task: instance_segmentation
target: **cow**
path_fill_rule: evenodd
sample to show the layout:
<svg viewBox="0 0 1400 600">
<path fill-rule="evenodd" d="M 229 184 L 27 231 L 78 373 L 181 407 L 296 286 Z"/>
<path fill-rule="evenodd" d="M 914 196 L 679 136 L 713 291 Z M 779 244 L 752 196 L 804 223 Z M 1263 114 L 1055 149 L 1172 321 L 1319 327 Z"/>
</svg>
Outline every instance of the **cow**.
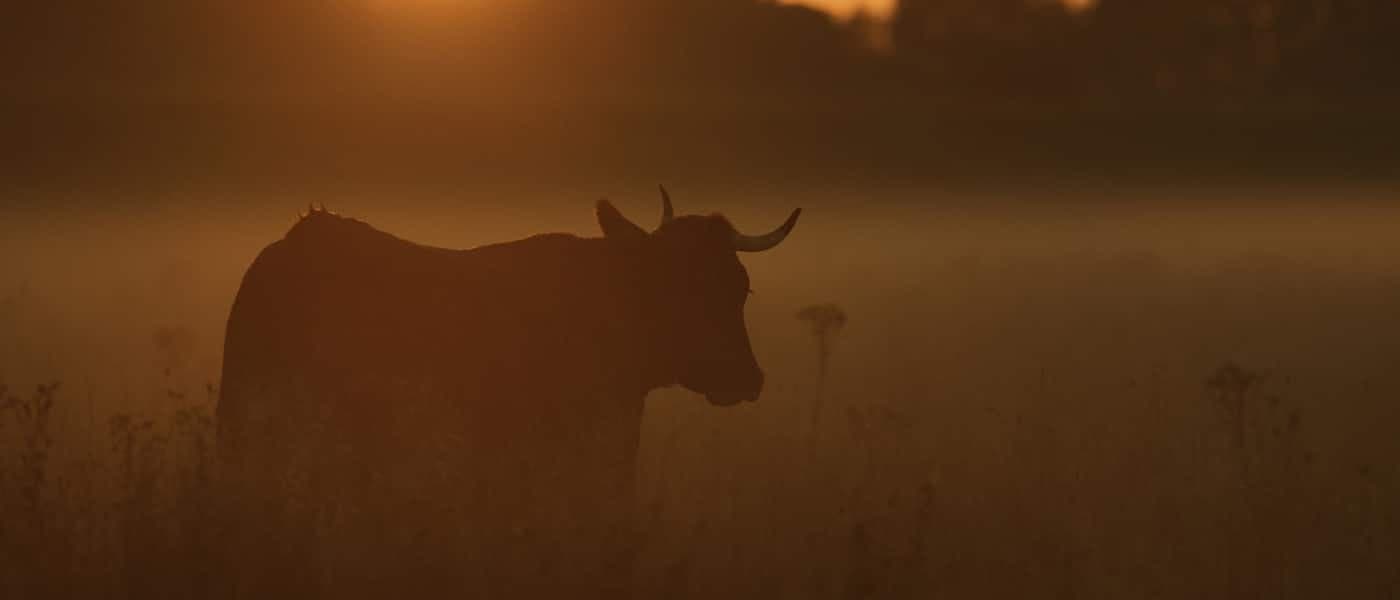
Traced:
<svg viewBox="0 0 1400 600">
<path fill-rule="evenodd" d="M 258 255 L 243 278 L 227 323 L 217 429 L 226 593 L 241 598 L 466 594 L 475 597 L 621 597 L 629 584 L 630 514 L 644 400 L 651 390 L 676 384 L 702 395 L 715 406 L 757 401 L 765 380 L 751 349 L 743 314 L 750 280 L 736 253 L 768 251 L 789 236 L 802 212 L 795 209 L 781 226 L 763 235 L 744 235 L 721 215 L 677 217 L 663 186 L 661 224 L 650 233 L 630 221 L 605 199 L 595 205 L 602 238 L 553 233 L 461 251 L 416 244 L 322 209 L 312 210 Z"/>
</svg>

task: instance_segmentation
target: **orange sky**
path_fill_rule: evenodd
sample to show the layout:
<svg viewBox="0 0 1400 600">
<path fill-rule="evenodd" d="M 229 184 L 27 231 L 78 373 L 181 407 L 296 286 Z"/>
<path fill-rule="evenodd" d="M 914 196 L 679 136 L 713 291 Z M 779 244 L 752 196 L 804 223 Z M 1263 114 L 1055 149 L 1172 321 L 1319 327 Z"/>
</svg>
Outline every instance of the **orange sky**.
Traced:
<svg viewBox="0 0 1400 600">
<path fill-rule="evenodd" d="M 842 17 L 848 17 L 863 7 L 873 14 L 881 17 L 890 15 L 894 8 L 897 0 L 779 0 L 784 3 L 800 4 L 818 8 Z"/>
<path fill-rule="evenodd" d="M 794 4 L 801 4 L 824 10 L 840 17 L 848 17 L 862 8 L 879 17 L 884 17 L 891 14 L 898 0 L 780 0 L 780 2 Z M 1094 0 L 1061 0 L 1067 5 L 1073 8 L 1084 8 L 1092 4 Z"/>
</svg>

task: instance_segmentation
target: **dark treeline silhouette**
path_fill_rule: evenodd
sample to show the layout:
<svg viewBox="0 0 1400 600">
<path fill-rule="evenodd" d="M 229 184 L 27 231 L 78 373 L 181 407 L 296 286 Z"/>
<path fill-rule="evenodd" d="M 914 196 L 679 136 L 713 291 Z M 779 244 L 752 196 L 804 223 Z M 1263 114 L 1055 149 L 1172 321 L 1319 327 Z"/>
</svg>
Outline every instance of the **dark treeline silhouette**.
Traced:
<svg viewBox="0 0 1400 600">
<path fill-rule="evenodd" d="M 862 17 L 844 23 L 812 9 L 755 0 L 639 0 L 400 3 L 387 1 L 278 3 L 71 0 L 9 8 L 0 49 L 9 64 L 3 118 L 17 132 L 29 173 L 66 173 L 83 164 L 109 170 L 153 155 L 191 161 L 205 169 L 220 169 L 276 154 L 276 162 L 327 160 L 349 173 L 367 164 L 410 163 L 418 172 L 450 156 L 440 170 L 455 172 L 464 163 L 538 167 L 544 153 L 564 154 L 556 163 L 576 170 L 733 171 L 750 164 L 810 171 L 817 165 L 927 173 L 932 165 L 957 173 L 971 160 L 996 170 L 1075 155 L 1096 165 L 1123 160 L 1125 146 L 1139 163 L 1183 162 L 1238 166 L 1240 158 L 1284 173 L 1300 165 L 1331 164 L 1348 173 L 1389 164 L 1392 119 L 1385 110 L 1400 89 L 1386 58 L 1400 54 L 1400 5 L 1387 0 L 1184 0 L 1172 2 L 1101 1 L 1078 9 L 1050 0 L 902 0 L 888 24 Z"/>
<path fill-rule="evenodd" d="M 425 77 L 481 95 L 481 75 L 548 80 L 573 85 L 583 78 L 601 83 L 725 85 L 755 84 L 773 90 L 801 80 L 835 88 L 897 76 L 903 83 L 946 93 L 999 96 L 1011 92 L 1075 91 L 1089 94 L 1130 90 L 1273 93 L 1288 90 L 1329 97 L 1394 90 L 1397 79 L 1384 60 L 1400 51 L 1400 5 L 1384 0 L 1184 0 L 1167 3 L 1103 0 L 1079 10 L 1050 0 L 901 0 L 889 28 L 893 44 L 883 45 L 867 36 L 868 20 L 846 25 L 810 9 L 755 0 L 612 0 L 564 4 L 532 0 L 486 3 L 301 2 L 293 3 L 137 1 L 117 4 L 86 1 L 31 4 L 9 10 L 8 54 L 20 88 L 170 85 L 225 94 L 238 86 L 293 85 L 315 91 L 363 92 L 363 82 L 418 61 Z"/>
<path fill-rule="evenodd" d="M 16 35 L 6 36 L 21 84 L 32 91 L 145 90 L 160 86 L 184 94 L 248 95 L 279 90 L 312 95 L 369 93 L 365 82 L 387 84 L 411 74 L 434 81 L 434 94 L 474 95 L 503 93 L 499 86 L 530 80 L 554 83 L 557 91 L 589 81 L 596 85 L 675 80 L 710 83 L 723 80 L 761 79 L 765 87 L 786 73 L 796 79 L 814 76 L 813 69 L 791 69 L 799 64 L 838 67 L 853 55 L 841 29 L 820 12 L 745 0 L 657 2 L 621 0 L 566 4 L 531 0 L 514 2 L 425 5 L 365 2 L 251 3 L 224 1 L 198 3 L 140 0 L 132 3 L 60 2 L 11 10 Z"/>
<path fill-rule="evenodd" d="M 951 85 L 1003 92 L 1068 92 L 1091 100 L 1111 95 L 1148 93 L 1177 101 L 1187 97 L 1209 102 L 1236 101 L 1240 95 L 1265 96 L 1264 105 L 1299 99 L 1334 101 L 1381 92 L 1394 94 L 1398 80 L 1385 65 L 1384 57 L 1400 53 L 1400 5 L 1380 0 L 1186 0 L 1174 2 L 1144 2 L 1101 0 L 1093 7 L 1076 12 L 1056 3 L 1013 0 L 978 2 L 967 0 L 902 0 L 893 28 L 895 46 L 903 62 L 922 68 L 930 80 L 944 79 Z"/>
</svg>

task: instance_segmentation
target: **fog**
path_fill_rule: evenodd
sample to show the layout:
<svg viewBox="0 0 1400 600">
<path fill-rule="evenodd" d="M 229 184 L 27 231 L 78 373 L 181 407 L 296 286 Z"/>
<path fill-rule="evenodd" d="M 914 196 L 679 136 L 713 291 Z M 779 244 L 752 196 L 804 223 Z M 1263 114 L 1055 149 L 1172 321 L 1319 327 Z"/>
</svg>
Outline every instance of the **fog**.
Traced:
<svg viewBox="0 0 1400 600">
<path fill-rule="evenodd" d="M 1400 509 L 1395 361 L 1400 352 L 1397 178 L 1400 4 L 1389 0 L 1124 1 L 897 0 L 851 14 L 852 1 L 668 0 L 272 3 L 72 0 L 16 6 L 0 24 L 6 80 L 0 87 L 0 598 L 144 598 L 310 596 L 524 596 L 557 583 L 572 596 L 695 598 L 1161 597 L 1387 598 L 1400 596 Z M 748 269 L 747 352 L 735 318 L 742 279 L 728 250 L 754 249 L 718 219 L 690 219 L 663 234 L 656 184 L 667 185 L 681 214 L 724 213 L 741 232 L 766 233 L 801 206 L 801 220 L 778 249 L 739 256 Z M 499 253 L 423 252 L 321 213 L 320 206 L 415 243 L 461 250 L 555 231 L 598 237 L 595 202 L 606 197 L 622 211 L 605 243 L 549 237 Z M 304 223 L 310 250 L 271 260 L 240 314 L 234 303 L 255 256 Z M 707 392 L 642 389 L 688 378 Z"/>
<path fill-rule="evenodd" d="M 679 388 L 655 392 L 647 399 L 636 499 L 640 539 L 633 582 L 639 596 L 850 597 L 1002 596 L 1387 597 L 1400 579 L 1400 473 L 1396 469 L 1394 358 L 1400 350 L 1400 282 L 1392 188 L 1377 186 L 1091 184 L 1072 181 L 1061 186 L 937 184 L 836 186 L 748 182 L 667 182 L 681 213 L 722 211 L 742 229 L 767 230 L 793 207 L 805 208 L 802 224 L 780 251 L 743 257 L 755 289 L 746 309 L 750 335 L 769 382 L 758 403 L 722 410 Z M 606 195 L 639 224 L 659 214 L 652 180 L 570 185 L 521 184 L 434 189 L 382 188 L 343 191 L 170 189 L 146 196 L 101 199 L 102 191 L 15 190 L 0 229 L 0 380 L 21 400 L 39 383 L 58 382 L 40 480 L 33 480 L 33 420 L 4 412 L 6 514 L 25 509 L 48 528 L 43 542 L 21 524 L 6 529 L 29 557 L 2 567 L 16 588 L 85 596 L 110 587 L 132 597 L 164 590 L 152 572 L 201 569 L 181 547 L 190 408 L 212 413 L 225 323 L 243 271 L 262 248 L 283 234 L 312 202 L 415 242 L 462 249 L 556 230 L 596 237 L 592 202 Z M 819 385 L 815 339 L 797 311 L 823 302 L 839 305 L 850 319 L 833 337 L 829 375 Z M 136 439 L 151 454 L 123 455 L 121 441 Z M 1237 417 L 1224 408 L 1237 391 L 1246 410 Z M 1249 374 L 1235 388 L 1220 372 Z M 125 477 L 155 486 L 141 493 Z"/>
</svg>

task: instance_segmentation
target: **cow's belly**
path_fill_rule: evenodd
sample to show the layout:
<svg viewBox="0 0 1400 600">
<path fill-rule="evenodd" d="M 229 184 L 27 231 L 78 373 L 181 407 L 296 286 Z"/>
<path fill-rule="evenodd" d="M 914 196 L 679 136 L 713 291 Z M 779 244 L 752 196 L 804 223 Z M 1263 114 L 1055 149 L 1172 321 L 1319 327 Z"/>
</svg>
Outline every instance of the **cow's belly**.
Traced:
<svg viewBox="0 0 1400 600">
<path fill-rule="evenodd" d="M 426 593 L 457 589 L 524 589 L 548 580 L 568 590 L 625 585 L 625 551 L 629 541 L 633 474 L 641 415 L 641 398 L 630 404 L 615 398 L 464 397 L 462 384 L 436 386 L 417 381 L 362 380 L 331 385 L 309 381 L 257 385 L 277 401 L 245 402 L 241 458 L 244 485 L 263 501 L 249 504 L 278 514 L 266 521 L 277 527 L 298 530 L 299 548 L 280 560 L 302 561 L 310 585 L 326 593 L 402 589 L 406 582 Z"/>
</svg>

